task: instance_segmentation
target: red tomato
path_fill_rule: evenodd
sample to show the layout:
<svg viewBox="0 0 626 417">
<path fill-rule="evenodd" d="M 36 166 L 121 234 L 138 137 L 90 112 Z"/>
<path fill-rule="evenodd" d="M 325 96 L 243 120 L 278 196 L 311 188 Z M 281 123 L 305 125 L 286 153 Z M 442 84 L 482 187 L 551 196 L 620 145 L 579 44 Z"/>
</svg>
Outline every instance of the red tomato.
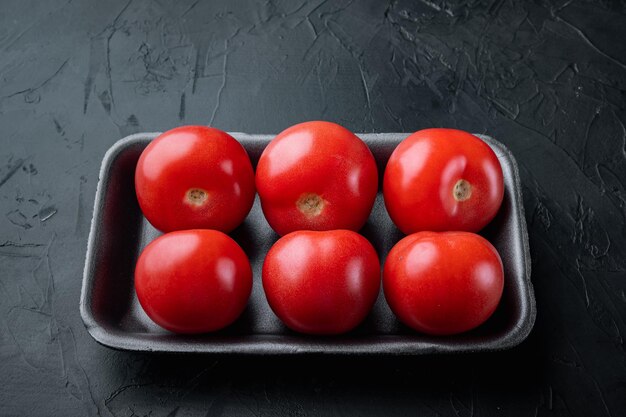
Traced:
<svg viewBox="0 0 626 417">
<path fill-rule="evenodd" d="M 347 332 L 359 324 L 366 316 L 374 304 L 380 289 L 380 264 L 375 250 L 365 238 L 354 232 L 346 230 L 334 230 L 332 231 L 298 231 L 287 235 L 277 241 L 267 254 L 263 267 L 263 285 L 267 299 L 273 311 L 289 328 L 299 332 L 313 334 L 337 334 Z"/>
<path fill-rule="evenodd" d="M 334 123 L 319 121 L 314 121 L 295 125 L 282 132 L 266 147 L 259 160 L 256 173 L 256 183 L 265 216 L 270 225 L 278 234 L 283 235 L 296 230 L 323 230 L 340 229 L 359 230 L 366 222 L 374 203 L 378 187 L 378 177 L 376 164 L 370 149 L 350 131 Z"/>
<path fill-rule="evenodd" d="M 252 271 L 246 255 L 236 242 L 222 232 L 211 230 L 186 230 L 166 234 L 153 241 L 144 249 L 137 262 L 135 273 L 135 287 L 139 301 L 145 311 L 152 320 L 166 329 L 178 333 L 202 333 L 218 330 L 232 323 L 244 310 L 252 289 Z"/>
<path fill-rule="evenodd" d="M 140 156 L 135 173 L 136 194 L 141 208 L 146 218 L 158 229 L 165 232 L 176 230 L 201 228 L 219 230 L 227 233 L 241 224 L 252 207 L 255 193 L 254 174 L 250 160 L 245 150 L 233 137 L 218 129 L 202 126 L 183 126 L 163 133 L 149 144 Z"/>
<path fill-rule="evenodd" d="M 401 231 L 407 234 L 426 230 L 435 231 L 458 230 L 476 232 L 483 228 L 495 217 L 503 198 L 503 175 L 497 156 L 487 144 L 475 136 L 461 130 L 433 128 L 419 131 L 411 135 L 398 145 L 390 157 L 385 171 L 383 185 L 385 204 L 391 218 Z"/>
<path fill-rule="evenodd" d="M 487 240 L 476 234 L 465 232 L 419 232 L 406 237 L 396 244 L 389 253 L 384 266 L 383 275 L 383 286 L 386 299 L 392 310 L 403 323 L 418 331 L 435 335 L 446 335 L 464 332 L 474 328 L 486 321 L 496 309 L 502 294 L 504 281 L 502 262 L 496 250 Z"/>
</svg>

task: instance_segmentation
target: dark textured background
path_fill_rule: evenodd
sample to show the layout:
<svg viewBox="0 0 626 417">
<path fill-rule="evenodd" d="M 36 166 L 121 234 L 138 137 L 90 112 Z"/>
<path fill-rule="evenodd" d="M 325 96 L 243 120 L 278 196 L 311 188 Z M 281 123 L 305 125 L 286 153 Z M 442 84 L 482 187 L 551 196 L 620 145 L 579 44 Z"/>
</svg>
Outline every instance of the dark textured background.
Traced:
<svg viewBox="0 0 626 417">
<path fill-rule="evenodd" d="M 512 416 L 618 416 L 626 414 L 626 359 L 623 335 L 626 328 L 626 6 L 623 1 L 410 1 L 180 1 L 2 1 L 0 12 L 0 415 L 71 416 L 337 415 Z M 519 348 L 495 354 L 417 358 L 232 358 L 169 356 L 118 352 L 97 345 L 85 331 L 78 310 L 82 270 L 99 164 L 106 149 L 121 137 L 133 132 L 165 130 L 180 124 L 210 124 L 225 130 L 273 134 L 296 122 L 312 119 L 334 120 L 357 132 L 413 131 L 432 126 L 456 127 L 493 136 L 510 147 L 520 165 L 532 256 L 538 315 L 532 335 Z"/>
</svg>

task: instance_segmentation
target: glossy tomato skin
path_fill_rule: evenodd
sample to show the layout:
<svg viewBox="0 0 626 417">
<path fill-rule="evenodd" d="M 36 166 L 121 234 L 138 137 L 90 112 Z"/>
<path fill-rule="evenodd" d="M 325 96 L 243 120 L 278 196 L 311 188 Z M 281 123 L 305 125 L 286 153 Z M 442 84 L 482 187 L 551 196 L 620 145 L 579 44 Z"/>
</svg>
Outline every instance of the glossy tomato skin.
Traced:
<svg viewBox="0 0 626 417">
<path fill-rule="evenodd" d="M 390 157 L 384 173 L 383 192 L 386 207 L 392 219 L 399 229 L 406 234 L 422 231 L 441 231 L 454 230 L 476 232 L 480 230 L 494 218 L 502 202 L 504 191 L 502 170 L 497 157 L 491 148 L 484 142 L 475 136 L 460 130 L 435 128 L 415 132 L 399 144 Z"/>
<path fill-rule="evenodd" d="M 324 335 L 344 333 L 356 327 L 366 316 L 374 304 L 380 289 L 380 264 L 375 250 L 365 238 L 354 232 L 346 230 L 327 231 L 298 231 L 288 234 L 277 241 L 267 254 L 263 267 L 263 285 L 267 299 L 273 311 L 289 328 L 302 333 Z"/>
<path fill-rule="evenodd" d="M 242 223 L 252 206 L 255 194 L 254 173 L 249 157 L 244 148 L 233 137 L 218 129 L 202 126 L 183 126 L 165 132 L 151 142 L 140 156 L 135 173 L 135 187 L 139 204 L 145 216 L 153 226 L 164 232 L 194 228 L 211 229 L 229 232 Z"/>
<path fill-rule="evenodd" d="M 221 329 L 232 323 L 244 310 L 251 292 L 252 284 L 252 272 L 246 253 L 229 237 L 220 231 L 199 229 L 172 232 L 161 236 L 149 244 L 139 257 L 135 271 L 135 287 L 138 298 L 144 310 L 153 321 L 167 330 L 178 333 L 204 333 Z"/>
<path fill-rule="evenodd" d="M 373 206 L 378 187 L 377 167 L 373 156 L 366 144 L 348 130 L 336 124 L 322 121 L 313 121 L 294 125 L 281 133 L 271 141 L 262 154 L 257 165 L 256 183 L 264 214 L 271 227 L 281 236 L 296 230 L 322 230 L 341 229 L 358 230 L 365 224 Z"/>
<path fill-rule="evenodd" d="M 447 335 L 465 332 L 478 326 L 487 320 L 495 311 L 503 292 L 504 278 L 502 262 L 497 251 L 487 240 L 476 234 L 465 232 L 418 232 L 404 238 L 393 247 L 386 260 L 383 271 L 383 287 L 386 300 L 398 319 L 408 326 L 420 332 L 435 335 Z"/>
</svg>

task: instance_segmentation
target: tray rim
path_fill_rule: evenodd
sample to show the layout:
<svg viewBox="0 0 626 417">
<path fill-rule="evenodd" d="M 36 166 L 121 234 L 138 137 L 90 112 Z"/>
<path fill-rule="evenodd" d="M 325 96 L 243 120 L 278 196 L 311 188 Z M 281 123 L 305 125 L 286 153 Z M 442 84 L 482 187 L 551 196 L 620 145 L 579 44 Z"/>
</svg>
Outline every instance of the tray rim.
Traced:
<svg viewBox="0 0 626 417">
<path fill-rule="evenodd" d="M 494 352 L 509 349 L 518 345 L 525 340 L 533 329 L 536 318 L 536 303 L 531 276 L 531 265 L 529 241 L 521 188 L 521 182 L 517 162 L 511 151 L 503 144 L 490 136 L 482 134 L 474 134 L 508 159 L 512 169 L 512 181 L 516 186 L 513 190 L 513 204 L 518 208 L 520 215 L 520 237 L 524 269 L 522 302 L 527 304 L 522 315 L 513 329 L 496 339 L 483 343 L 475 343 L 470 346 L 460 346 L 454 347 L 443 345 L 438 346 L 417 340 L 399 342 L 377 346 L 377 339 L 387 339 L 401 336 L 391 335 L 375 335 L 374 340 L 346 349 L 339 339 L 302 337 L 298 339 L 298 346 L 290 345 L 283 335 L 253 335 L 254 344 L 240 342 L 196 344 L 185 346 L 162 341 L 153 342 L 151 346 L 141 347 L 128 343 L 127 338 L 128 333 L 108 330 L 99 324 L 92 311 L 87 295 L 92 290 L 94 281 L 91 277 L 94 255 L 94 248 L 100 234 L 98 223 L 104 203 L 103 196 L 107 174 L 118 156 L 130 145 L 154 139 L 162 132 L 141 132 L 129 135 L 115 142 L 105 153 L 100 166 L 92 217 L 87 245 L 79 305 L 80 314 L 86 329 L 95 341 L 104 346 L 118 350 L 141 352 L 152 352 L 185 354 L 202 353 L 225 355 L 296 355 L 314 354 L 387 356 L 473 353 L 478 352 Z M 240 142 L 257 141 L 261 140 L 268 141 L 275 135 L 267 134 L 252 134 L 240 132 L 227 132 Z M 368 145 L 372 138 L 383 136 L 401 140 L 407 137 L 410 133 L 354 133 Z M 240 338 L 250 340 L 250 334 Z"/>
</svg>

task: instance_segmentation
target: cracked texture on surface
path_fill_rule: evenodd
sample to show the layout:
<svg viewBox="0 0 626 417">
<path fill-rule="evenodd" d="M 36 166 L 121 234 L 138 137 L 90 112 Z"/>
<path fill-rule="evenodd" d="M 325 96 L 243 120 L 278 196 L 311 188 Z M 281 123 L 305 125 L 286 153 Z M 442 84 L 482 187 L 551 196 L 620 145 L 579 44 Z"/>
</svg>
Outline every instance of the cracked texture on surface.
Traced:
<svg viewBox="0 0 626 417">
<path fill-rule="evenodd" d="M 626 48 L 626 4 L 606 1 L 345 1 L 149 1 L 75 2 L 63 0 L 36 2 L 3 1 L 0 22 L 0 370 L 0 415 L 202 416 L 207 415 L 406 415 L 408 410 L 420 415 L 618 416 L 626 410 L 626 357 L 623 335 L 626 331 Z M 152 355 L 113 351 L 97 345 L 85 331 L 78 310 L 81 276 L 100 159 L 115 140 L 137 131 L 162 131 L 181 124 L 209 124 L 224 130 L 274 134 L 297 122 L 319 119 L 335 121 L 356 132 L 409 132 L 428 127 L 451 127 L 494 136 L 513 152 L 521 169 L 538 314 L 534 331 L 520 347 L 507 352 L 470 356 L 426 358 L 223 358 Z"/>
</svg>

